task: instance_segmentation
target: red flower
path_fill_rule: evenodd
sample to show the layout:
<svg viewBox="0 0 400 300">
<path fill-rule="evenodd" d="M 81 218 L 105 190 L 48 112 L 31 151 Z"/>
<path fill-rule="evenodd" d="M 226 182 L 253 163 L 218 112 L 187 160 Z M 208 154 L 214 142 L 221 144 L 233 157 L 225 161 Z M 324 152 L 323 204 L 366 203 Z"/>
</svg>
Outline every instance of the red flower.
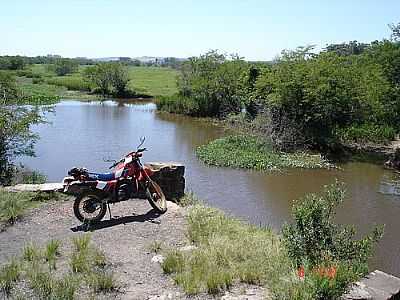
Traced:
<svg viewBox="0 0 400 300">
<path fill-rule="evenodd" d="M 298 270 L 297 271 L 298 276 L 302 279 L 304 278 L 305 274 L 304 266 L 300 266 Z"/>
</svg>

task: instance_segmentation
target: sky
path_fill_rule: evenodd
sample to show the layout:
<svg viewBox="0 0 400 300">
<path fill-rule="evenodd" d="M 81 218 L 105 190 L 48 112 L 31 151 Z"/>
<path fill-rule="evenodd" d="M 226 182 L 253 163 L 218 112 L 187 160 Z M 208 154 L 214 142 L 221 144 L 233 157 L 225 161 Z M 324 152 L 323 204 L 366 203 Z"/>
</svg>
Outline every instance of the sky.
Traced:
<svg viewBox="0 0 400 300">
<path fill-rule="evenodd" d="M 186 57 L 199 55 L 215 48 L 226 53 L 235 53 L 249 60 L 270 60 L 277 56 L 283 49 L 293 49 L 298 46 L 315 45 L 320 49 L 329 44 L 356 40 L 364 43 L 390 37 L 389 23 L 400 23 L 400 0 L 312 0 L 306 1 L 272 0 L 172 0 L 168 1 L 148 0 L 64 0 L 0 0 L 0 55 L 25 55 L 30 56 L 56 54 L 66 57 L 101 57 L 124 56 L 130 57 L 149 56 L 161 56 Z"/>
</svg>

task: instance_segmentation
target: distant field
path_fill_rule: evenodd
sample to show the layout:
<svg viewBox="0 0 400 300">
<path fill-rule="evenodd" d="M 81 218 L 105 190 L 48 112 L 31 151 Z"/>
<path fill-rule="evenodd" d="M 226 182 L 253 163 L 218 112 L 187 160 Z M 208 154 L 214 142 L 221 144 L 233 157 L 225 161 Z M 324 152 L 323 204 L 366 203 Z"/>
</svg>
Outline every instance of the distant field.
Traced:
<svg viewBox="0 0 400 300">
<path fill-rule="evenodd" d="M 176 83 L 176 78 L 178 74 L 176 70 L 169 68 L 137 66 L 128 67 L 129 76 L 131 80 L 128 85 L 128 89 L 137 92 L 137 93 L 152 96 L 170 96 L 177 92 Z M 77 73 L 65 76 L 55 76 L 53 73 L 49 73 L 46 65 L 33 65 L 31 67 L 32 73 L 39 74 L 44 77 L 45 77 L 47 82 L 53 85 L 59 85 L 58 89 L 54 89 L 62 92 L 59 96 L 67 96 L 72 92 L 65 93 L 65 89 L 59 88 L 63 85 L 67 87 L 71 90 L 76 90 L 73 84 L 78 83 L 82 83 L 82 70 L 87 66 L 80 66 L 79 71 Z M 49 89 L 48 85 L 39 88 L 44 89 Z M 28 84 L 29 88 L 35 87 Z M 36 85 L 38 88 L 41 85 Z"/>
<path fill-rule="evenodd" d="M 175 70 L 170 68 L 152 67 L 137 67 L 133 66 L 129 68 L 129 73 L 131 80 L 129 87 L 135 91 L 145 94 L 155 96 L 168 96 L 172 95 L 177 92 L 176 82 L 176 78 L 179 73 Z"/>
</svg>

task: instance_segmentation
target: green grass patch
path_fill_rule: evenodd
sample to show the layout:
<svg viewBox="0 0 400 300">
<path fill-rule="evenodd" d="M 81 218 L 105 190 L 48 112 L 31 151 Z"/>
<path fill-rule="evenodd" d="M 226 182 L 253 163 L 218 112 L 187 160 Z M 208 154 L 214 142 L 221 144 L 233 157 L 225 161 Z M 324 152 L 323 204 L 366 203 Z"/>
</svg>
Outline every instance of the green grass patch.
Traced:
<svg viewBox="0 0 400 300">
<path fill-rule="evenodd" d="M 66 253 L 61 250 L 61 242 L 57 240 L 50 240 L 43 247 L 39 247 L 31 243 L 26 245 L 20 258 L 12 258 L 11 262 L 0 268 L 0 295 L 5 294 L 7 299 L 27 299 L 33 297 L 39 299 L 48 299 L 67 300 L 80 299 L 89 292 L 93 298 L 97 296 L 93 293 L 106 293 L 118 291 L 119 284 L 114 274 L 108 267 L 105 254 L 97 248 L 90 244 L 90 236 L 81 236 L 77 239 L 71 240 L 72 247 L 67 247 L 67 249 L 72 249 L 72 253 Z M 66 267 L 65 260 L 71 259 L 71 255 L 79 255 L 83 259 L 79 262 L 80 266 L 85 265 L 79 272 L 72 272 Z M 20 289 L 20 282 L 23 282 L 24 289 Z M 63 267 L 55 268 L 56 263 Z M 77 294 L 82 291 L 84 295 Z"/>
<path fill-rule="evenodd" d="M 313 155 L 304 152 L 288 153 L 274 151 L 270 145 L 262 139 L 252 136 L 236 135 L 238 136 L 230 136 L 214 140 L 208 144 L 199 147 L 196 151 L 198 158 L 205 163 L 209 165 L 260 170 L 265 171 L 272 171 L 287 168 L 331 168 L 332 166 L 329 162 L 323 159 L 321 155 Z"/>
<path fill-rule="evenodd" d="M 130 81 L 128 85 L 128 89 L 134 91 L 138 93 L 147 95 L 152 96 L 170 96 L 177 93 L 176 78 L 178 74 L 176 70 L 169 68 L 153 67 L 131 66 L 128 69 Z"/>
<path fill-rule="evenodd" d="M 57 193 L 40 193 L 28 192 L 12 192 L 0 191 L 0 222 L 3 222 L 11 224 L 15 223 L 17 220 L 25 214 L 27 210 L 38 206 L 42 203 L 52 200 L 58 200 L 62 197 Z"/>
<path fill-rule="evenodd" d="M 253 284 L 278 283 L 292 272 L 291 264 L 289 259 L 281 245 L 279 237 L 267 228 L 259 228 L 228 217 L 218 210 L 200 205 L 195 205 L 189 210 L 188 221 L 188 239 L 198 247 L 190 252 L 182 252 L 174 249 L 168 253 L 162 266 L 165 273 L 173 274 L 175 282 L 183 287 L 188 294 L 196 294 L 202 292 L 215 294 L 227 289 L 236 281 Z"/>
</svg>

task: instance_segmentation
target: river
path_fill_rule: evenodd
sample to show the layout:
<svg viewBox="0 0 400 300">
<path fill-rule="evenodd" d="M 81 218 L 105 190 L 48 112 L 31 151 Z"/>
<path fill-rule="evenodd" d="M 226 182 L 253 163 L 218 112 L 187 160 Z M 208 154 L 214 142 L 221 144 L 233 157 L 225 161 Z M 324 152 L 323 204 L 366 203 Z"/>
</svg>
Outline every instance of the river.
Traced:
<svg viewBox="0 0 400 300">
<path fill-rule="evenodd" d="M 253 171 L 211 167 L 206 166 L 197 160 L 194 153 L 196 147 L 223 135 L 225 130 L 212 124 L 187 117 L 156 113 L 154 104 L 150 102 L 117 103 L 112 101 L 98 102 L 83 102 L 67 100 L 56 105 L 53 113 L 48 114 L 49 123 L 36 126 L 32 129 L 41 137 L 35 147 L 37 156 L 32 158 L 23 158 L 21 162 L 28 167 L 40 171 L 48 176 L 49 181 L 60 181 L 72 166 L 84 166 L 92 170 L 106 171 L 110 163 L 104 162 L 104 158 L 118 159 L 127 152 L 135 148 L 141 135 L 147 137 L 145 145 L 150 151 L 144 153 L 143 161 L 178 161 L 186 166 L 187 191 L 193 191 L 198 197 L 228 213 L 257 224 L 268 225 L 278 231 L 284 222 L 290 221 L 290 212 L 292 201 L 310 192 L 318 192 L 326 184 L 334 182 L 335 178 L 345 183 L 348 191 L 346 200 L 338 210 L 337 222 L 345 224 L 354 224 L 359 233 L 366 233 L 372 229 L 375 224 L 386 224 L 385 234 L 376 250 L 376 254 L 370 263 L 371 269 L 377 269 L 400 276 L 400 192 L 392 182 L 396 178 L 393 172 L 384 169 L 380 166 L 368 163 L 348 163 L 341 165 L 339 170 L 304 170 L 296 169 L 278 173 L 264 173 Z"/>
</svg>

